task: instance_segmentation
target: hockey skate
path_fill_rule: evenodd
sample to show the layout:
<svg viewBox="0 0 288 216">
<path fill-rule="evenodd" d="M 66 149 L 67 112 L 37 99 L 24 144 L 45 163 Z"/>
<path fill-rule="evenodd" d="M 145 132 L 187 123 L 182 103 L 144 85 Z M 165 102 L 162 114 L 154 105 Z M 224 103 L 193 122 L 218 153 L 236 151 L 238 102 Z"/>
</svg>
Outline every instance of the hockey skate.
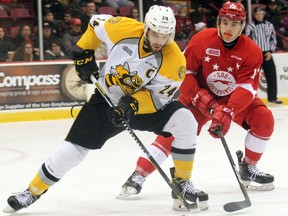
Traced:
<svg viewBox="0 0 288 216">
<path fill-rule="evenodd" d="M 174 173 L 175 169 L 174 167 L 170 169 L 171 177 L 172 175 L 172 180 L 174 184 L 178 190 L 183 196 L 187 202 L 196 203 L 198 208 L 199 209 L 193 209 L 193 211 L 199 210 L 202 211 L 209 209 L 208 202 L 207 202 L 209 198 L 208 196 L 209 195 L 204 192 L 195 188 L 190 180 L 183 180 L 179 178 L 174 178 Z M 178 199 L 176 194 L 172 191 L 172 198 L 174 199 L 173 208 L 174 210 L 183 211 L 187 211 L 186 207 L 184 206 L 183 202 Z"/>
<path fill-rule="evenodd" d="M 27 207 L 34 203 L 34 202 L 40 198 L 40 196 L 35 196 L 31 193 L 29 189 L 24 190 L 26 191 L 16 193 L 8 198 L 7 203 L 9 204 L 4 208 L 3 212 L 8 213 L 15 213 L 15 212 Z"/>
<path fill-rule="evenodd" d="M 144 182 L 145 180 L 143 176 L 138 173 L 139 172 L 134 171 L 131 176 L 130 176 L 122 187 L 122 189 L 120 193 L 116 198 L 118 199 L 122 199 L 128 197 L 132 195 L 135 195 L 140 193 Z"/>
<path fill-rule="evenodd" d="M 239 149 L 236 153 L 238 158 L 239 172 L 245 186 L 247 190 L 266 191 L 273 190 L 274 188 L 274 183 L 273 185 L 274 180 L 274 176 L 267 173 L 266 173 L 259 171 L 257 167 L 249 165 L 243 162 L 242 157 L 243 159 L 243 152 Z"/>
</svg>

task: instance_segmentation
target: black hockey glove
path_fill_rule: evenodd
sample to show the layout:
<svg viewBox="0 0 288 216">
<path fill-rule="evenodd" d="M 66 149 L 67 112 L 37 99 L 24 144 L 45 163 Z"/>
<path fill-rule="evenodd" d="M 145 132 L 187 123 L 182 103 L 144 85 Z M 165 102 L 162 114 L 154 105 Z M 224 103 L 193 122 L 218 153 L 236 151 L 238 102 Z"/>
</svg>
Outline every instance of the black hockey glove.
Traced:
<svg viewBox="0 0 288 216">
<path fill-rule="evenodd" d="M 81 80 L 82 80 L 86 83 L 90 83 L 91 84 L 93 83 L 90 78 L 90 77 L 92 73 L 97 80 L 99 76 L 99 69 L 95 61 L 95 59 L 94 50 L 85 50 L 81 52 L 77 51 L 72 51 L 72 58 L 75 64 L 75 68 L 77 73 Z"/>
<path fill-rule="evenodd" d="M 137 114 L 138 110 L 138 101 L 134 98 L 128 95 L 126 95 L 121 98 L 117 106 L 117 107 L 108 110 L 108 116 L 115 127 L 123 127 L 122 120 L 124 120 L 124 119 L 129 122 L 129 120 Z"/>
</svg>

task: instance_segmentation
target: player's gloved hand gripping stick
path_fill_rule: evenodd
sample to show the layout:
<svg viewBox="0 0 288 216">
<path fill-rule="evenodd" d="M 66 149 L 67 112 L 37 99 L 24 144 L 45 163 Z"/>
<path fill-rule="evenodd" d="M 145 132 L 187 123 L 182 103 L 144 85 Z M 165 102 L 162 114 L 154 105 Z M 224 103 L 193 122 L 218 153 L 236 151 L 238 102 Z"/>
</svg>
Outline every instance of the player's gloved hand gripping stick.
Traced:
<svg viewBox="0 0 288 216">
<path fill-rule="evenodd" d="M 75 66 L 76 71 L 80 79 L 86 83 L 88 83 L 92 84 L 92 80 L 90 79 L 90 75 L 93 74 L 95 78 L 99 77 L 99 72 L 98 74 L 99 68 L 96 63 L 95 58 L 95 51 L 93 50 L 83 50 L 75 48 L 72 52 L 73 59 Z"/>
<path fill-rule="evenodd" d="M 140 140 L 138 137 L 130 127 L 126 119 L 122 117 L 122 124 L 136 142 L 143 152 L 147 154 L 148 157 L 151 162 L 155 167 L 166 182 L 170 187 L 175 194 L 177 194 L 177 198 L 182 202 L 187 209 L 189 212 L 190 210 L 191 209 L 196 209 L 198 208 L 197 203 L 188 203 L 182 195 L 175 186 L 173 182 L 169 179 L 165 173 L 144 145 Z M 90 76 L 92 77 L 90 77 L 92 81 L 96 86 L 96 87 L 101 94 L 110 106 L 115 109 L 116 107 L 111 101 L 107 94 L 106 93 L 93 75 Z"/>
<path fill-rule="evenodd" d="M 125 119 L 127 124 L 130 120 L 130 119 L 136 115 L 138 111 L 138 102 L 136 99 L 129 95 L 126 95 L 121 98 L 117 106 L 118 107 L 112 107 L 107 113 L 110 118 L 112 122 L 115 127 L 123 127 L 123 119 Z"/>
</svg>

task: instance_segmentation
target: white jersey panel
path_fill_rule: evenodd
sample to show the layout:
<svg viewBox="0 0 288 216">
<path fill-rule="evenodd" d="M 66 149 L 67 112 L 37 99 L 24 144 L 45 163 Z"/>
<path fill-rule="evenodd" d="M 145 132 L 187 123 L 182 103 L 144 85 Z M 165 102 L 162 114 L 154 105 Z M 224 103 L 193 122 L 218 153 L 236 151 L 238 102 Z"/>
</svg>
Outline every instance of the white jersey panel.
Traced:
<svg viewBox="0 0 288 216">
<path fill-rule="evenodd" d="M 91 19 L 90 20 L 90 24 L 94 27 L 94 31 L 96 35 L 101 41 L 105 42 L 107 46 L 108 52 L 108 54 L 110 50 L 113 46 L 114 45 L 109 38 L 106 31 L 104 27 L 104 24 L 106 20 L 113 17 L 112 15 L 101 14 L 99 15 L 93 15 Z"/>
<path fill-rule="evenodd" d="M 154 85 L 147 85 L 156 75 L 158 71 L 161 66 L 162 61 L 160 53 L 152 55 L 142 58 L 139 57 L 138 47 L 139 39 L 131 38 L 133 39 L 125 39 L 121 41 L 116 45 L 112 49 L 106 63 L 101 70 L 99 82 L 113 101 L 115 104 L 123 96 L 127 94 L 131 94 L 140 89 L 144 87 L 148 89 L 153 91 L 157 91 L 157 88 L 161 87 L 154 82 Z"/>
</svg>

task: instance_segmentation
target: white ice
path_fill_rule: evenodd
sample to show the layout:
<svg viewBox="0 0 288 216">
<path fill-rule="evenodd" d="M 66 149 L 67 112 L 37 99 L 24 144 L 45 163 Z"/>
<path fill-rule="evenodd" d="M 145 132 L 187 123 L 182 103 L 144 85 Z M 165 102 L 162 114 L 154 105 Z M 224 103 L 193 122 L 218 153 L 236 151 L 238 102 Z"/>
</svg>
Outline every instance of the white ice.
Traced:
<svg viewBox="0 0 288 216">
<path fill-rule="evenodd" d="M 142 192 L 138 195 L 125 200 L 114 199 L 120 191 L 122 185 L 134 170 L 136 161 L 142 151 L 126 131 L 110 140 L 104 145 L 103 150 L 91 151 L 87 158 L 77 167 L 70 171 L 39 200 L 31 206 L 18 212 L 17 215 L 58 216 L 125 216 L 162 215 L 169 216 L 196 215 L 190 212 L 179 212 L 172 210 L 172 200 L 170 196 L 170 188 L 157 171 L 152 174 L 146 181 Z M 209 210 L 196 214 L 200 215 L 235 215 L 288 216 L 288 175 L 287 171 L 288 143 L 287 135 L 288 119 L 288 107 L 272 108 L 275 118 L 275 130 L 270 143 L 258 166 L 261 171 L 269 172 L 275 176 L 275 190 L 267 192 L 248 192 L 253 206 L 233 213 L 228 213 L 223 210 L 223 205 L 228 202 L 245 200 L 244 198 L 220 140 L 211 138 L 207 132 L 207 126 L 203 129 L 202 133 L 198 138 L 197 152 L 192 179 L 195 186 L 209 194 Z M 63 140 L 74 120 L 70 120 L 44 121 L 0 124 L 0 183 L 0 206 L 2 211 L 6 204 L 6 200 L 11 193 L 26 189 L 30 181 L 34 176 L 41 165 L 55 148 Z M 233 123 L 226 139 L 236 164 L 235 152 L 239 149 L 244 149 L 243 144 L 246 132 Z M 148 145 L 155 138 L 155 134 L 135 131 L 144 144 Z M 161 167 L 169 177 L 169 169 L 173 164 L 170 157 Z M 0 215 L 7 215 L 1 211 Z"/>
</svg>

